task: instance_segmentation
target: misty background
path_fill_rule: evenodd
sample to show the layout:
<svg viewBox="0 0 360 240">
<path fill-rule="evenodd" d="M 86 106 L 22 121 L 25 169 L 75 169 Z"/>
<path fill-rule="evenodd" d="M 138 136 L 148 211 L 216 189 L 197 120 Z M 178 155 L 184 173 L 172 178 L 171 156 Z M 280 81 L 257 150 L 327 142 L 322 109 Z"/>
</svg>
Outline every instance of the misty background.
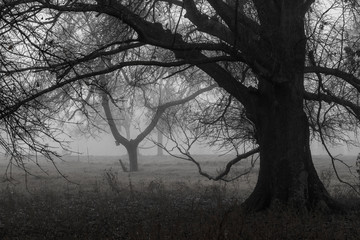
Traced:
<svg viewBox="0 0 360 240">
<path fill-rule="evenodd" d="M 119 156 L 128 154 L 123 146 L 116 146 L 115 141 L 113 137 L 109 132 L 109 134 L 103 133 L 94 138 L 86 138 L 78 137 L 74 136 L 69 146 L 74 153 L 78 152 L 82 155 L 109 156 Z M 360 153 L 360 147 L 341 145 L 331 147 L 332 154 L 337 155 L 352 155 L 354 156 Z M 192 149 L 191 153 L 196 154 L 212 154 L 219 155 L 224 153 L 223 151 L 219 151 L 215 148 L 206 147 L 201 145 L 195 145 Z M 325 149 L 320 142 L 313 141 L 311 145 L 312 155 L 325 155 L 327 154 Z M 153 143 L 147 140 L 144 147 L 154 146 L 149 149 L 140 149 L 140 153 L 143 155 L 156 155 L 157 148 Z M 166 143 L 166 138 L 163 142 Z"/>
</svg>

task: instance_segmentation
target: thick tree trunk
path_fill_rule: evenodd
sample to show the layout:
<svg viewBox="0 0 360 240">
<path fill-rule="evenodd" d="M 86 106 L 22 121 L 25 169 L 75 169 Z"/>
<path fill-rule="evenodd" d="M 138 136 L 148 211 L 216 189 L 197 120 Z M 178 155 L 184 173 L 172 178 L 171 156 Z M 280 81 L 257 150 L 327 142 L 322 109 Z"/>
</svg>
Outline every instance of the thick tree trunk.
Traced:
<svg viewBox="0 0 360 240">
<path fill-rule="evenodd" d="M 303 109 L 304 79 L 303 73 L 306 51 L 306 38 L 304 32 L 303 13 L 299 7 L 304 1 L 296 0 L 294 1 L 282 1 L 281 11 L 266 1 L 257 5 L 264 32 L 261 38 L 266 39 L 264 51 L 270 51 L 269 60 L 264 62 L 270 74 L 263 73 L 257 75 L 259 81 L 256 99 L 250 113 L 256 128 L 256 136 L 260 149 L 260 169 L 257 184 L 253 192 L 245 202 L 244 206 L 249 209 L 258 210 L 276 206 L 279 204 L 300 209 L 320 209 L 325 210 L 339 207 L 331 198 L 319 178 L 313 164 L 309 145 L 309 130 L 308 121 Z"/>
<path fill-rule="evenodd" d="M 260 169 L 257 184 L 253 192 L 243 205 L 247 208 L 254 210 L 260 210 L 279 205 L 286 205 L 290 207 L 305 209 L 313 209 L 319 208 L 323 210 L 337 207 L 337 205 L 331 198 L 319 178 L 313 164 L 309 145 L 309 129 L 307 117 L 303 110 L 302 99 L 298 97 L 298 92 L 292 83 L 284 83 L 276 85 L 262 86 L 263 90 L 268 91 L 269 86 L 272 90 L 271 98 L 264 97 L 259 101 L 256 119 L 257 140 L 260 146 Z"/>
<path fill-rule="evenodd" d="M 135 172 L 138 171 L 138 145 L 131 141 L 130 142 L 126 147 L 125 145 L 128 154 L 130 167 L 129 171 L 131 172 Z"/>
</svg>

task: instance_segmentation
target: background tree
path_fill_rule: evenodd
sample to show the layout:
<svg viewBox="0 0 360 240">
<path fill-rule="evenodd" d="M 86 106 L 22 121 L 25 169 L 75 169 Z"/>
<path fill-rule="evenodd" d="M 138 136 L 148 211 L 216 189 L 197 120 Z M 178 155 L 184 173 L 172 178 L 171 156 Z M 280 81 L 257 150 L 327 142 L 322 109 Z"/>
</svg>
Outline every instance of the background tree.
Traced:
<svg viewBox="0 0 360 240">
<path fill-rule="evenodd" d="M 199 95 L 214 88 L 217 85 L 211 85 L 195 91 L 193 90 L 188 91 L 188 95 L 185 95 L 181 92 L 173 92 L 170 99 L 170 96 L 166 96 L 163 98 L 162 94 L 163 90 L 160 82 L 159 92 L 154 92 L 154 89 L 149 89 L 141 88 L 143 96 L 144 105 L 145 107 L 153 110 L 153 112 L 148 112 L 148 116 L 149 122 L 139 134 L 133 139 L 128 139 L 121 135 L 119 131 L 116 123 L 113 119 L 117 119 L 111 110 L 110 105 L 111 101 L 109 101 L 108 95 L 103 91 L 102 98 L 102 104 L 106 119 L 117 144 L 123 145 L 126 149 L 128 154 L 130 165 L 130 171 L 138 171 L 138 149 L 139 145 L 154 129 L 157 125 L 163 114 L 170 108 L 175 106 L 184 104 L 189 101 L 193 100 Z M 107 93 L 111 90 L 105 87 Z M 159 96 L 154 99 L 155 95 Z M 151 102 L 149 98 L 153 98 Z M 182 84 L 177 82 L 176 84 Z"/>
</svg>

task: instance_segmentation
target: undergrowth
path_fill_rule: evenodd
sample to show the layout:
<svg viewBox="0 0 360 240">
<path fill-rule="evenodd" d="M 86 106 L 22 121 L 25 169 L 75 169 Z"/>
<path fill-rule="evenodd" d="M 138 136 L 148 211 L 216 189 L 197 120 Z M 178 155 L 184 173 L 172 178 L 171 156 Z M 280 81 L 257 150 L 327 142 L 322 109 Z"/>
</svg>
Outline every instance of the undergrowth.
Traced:
<svg viewBox="0 0 360 240">
<path fill-rule="evenodd" d="M 247 213 L 242 212 L 240 206 L 243 197 L 234 192 L 227 190 L 226 186 L 219 184 L 208 186 L 181 182 L 169 184 L 165 184 L 160 178 L 134 186 L 129 175 L 128 182 L 120 182 L 117 177 L 117 172 L 111 171 L 105 171 L 102 179 L 95 181 L 92 189 L 61 187 L 57 189 L 43 187 L 30 193 L 20 191 L 14 186 L 10 185 L 0 192 L 0 217 L 1 223 L 0 230 L 0 239 L 140 239 L 262 239 L 357 239 L 360 235 L 360 211 L 355 207 L 350 213 L 338 215 L 330 215 L 322 213 L 311 213 L 299 215 L 289 210 L 275 212 Z M 347 197 L 338 193 L 337 197 L 343 200 Z"/>
</svg>

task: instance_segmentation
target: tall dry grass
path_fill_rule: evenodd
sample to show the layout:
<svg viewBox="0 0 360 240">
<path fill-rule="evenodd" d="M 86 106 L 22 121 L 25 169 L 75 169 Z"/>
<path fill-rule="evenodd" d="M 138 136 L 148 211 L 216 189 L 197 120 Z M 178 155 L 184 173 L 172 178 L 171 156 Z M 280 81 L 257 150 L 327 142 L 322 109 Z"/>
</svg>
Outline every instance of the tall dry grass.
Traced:
<svg viewBox="0 0 360 240">
<path fill-rule="evenodd" d="M 360 209 L 356 204 L 356 198 L 346 199 L 345 193 L 337 192 L 337 197 L 343 200 L 351 201 L 353 205 L 352 211 L 346 214 L 330 215 L 318 212 L 300 214 L 290 210 L 284 210 L 249 214 L 241 211 L 240 205 L 243 198 L 238 192 L 228 189 L 226 185 L 217 184 L 209 186 L 198 183 L 191 184 L 183 182 L 177 182 L 169 185 L 164 183 L 162 179 L 157 179 L 134 186 L 130 175 L 127 182 L 120 182 L 116 172 L 108 170 L 104 172 L 102 179 L 94 181 L 92 189 L 70 188 L 66 185 L 50 188 L 45 185 L 36 191 L 30 193 L 18 191 L 16 187 L 9 185 L 0 192 L 1 239 L 177 239 L 325 239 L 359 239 L 360 233 Z"/>
<path fill-rule="evenodd" d="M 212 183 L 201 178 L 192 164 L 168 158 L 159 160 L 148 158 L 141 160 L 139 172 L 130 174 L 121 172 L 116 158 L 110 159 L 60 162 L 58 166 L 63 173 L 79 185 L 71 184 L 58 175 L 44 159 L 41 164 L 49 176 L 42 174 L 36 166 L 28 165 L 35 177 L 28 176 L 28 186 L 20 183 L 24 176 L 22 171 L 14 172 L 15 183 L 0 183 L 0 239 L 147 239 L 251 239 L 360 239 L 360 214 L 359 197 L 348 188 L 337 184 L 324 159 L 317 159 L 321 164 L 319 175 L 334 197 L 350 207 L 350 212 L 334 215 L 318 212 L 303 214 L 287 209 L 250 214 L 241 211 L 240 203 L 246 198 L 256 182 L 256 172 L 248 175 L 238 181 L 230 183 Z M 207 156 L 202 159 L 206 170 L 216 172 L 226 160 L 220 163 L 217 158 Z M 235 170 L 240 172 L 247 166 L 239 165 Z M 342 169 L 340 174 L 345 174 L 347 169 Z M 0 170 L 7 166 L 0 163 Z"/>
</svg>

